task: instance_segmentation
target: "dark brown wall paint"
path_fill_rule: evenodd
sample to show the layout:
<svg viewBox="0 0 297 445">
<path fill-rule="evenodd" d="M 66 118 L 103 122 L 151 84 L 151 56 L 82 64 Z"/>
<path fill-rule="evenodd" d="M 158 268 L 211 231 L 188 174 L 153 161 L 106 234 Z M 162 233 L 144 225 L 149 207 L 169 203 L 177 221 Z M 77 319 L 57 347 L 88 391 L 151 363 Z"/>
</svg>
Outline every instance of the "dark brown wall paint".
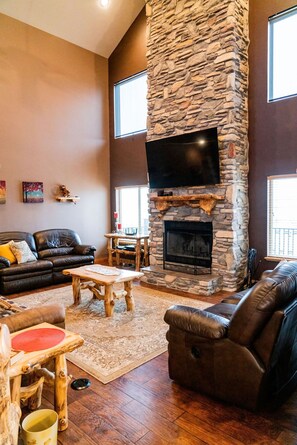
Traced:
<svg viewBox="0 0 297 445">
<path fill-rule="evenodd" d="M 44 229 L 64 227 L 76 230 L 84 243 L 92 243 L 97 247 L 97 255 L 105 254 L 105 246 L 104 234 L 109 227 L 109 186 L 108 113 L 108 64 L 106 59 L 30 26 L 0 14 L 0 180 L 6 180 L 7 188 L 7 203 L 0 206 L 0 230 L 21 230 L 31 232 Z M 26 204 L 22 203 L 21 188 L 22 181 L 42 181 L 44 185 L 44 204 Z M 72 193 L 80 196 L 81 200 L 77 205 L 55 201 L 57 184 L 65 184 Z"/>
<path fill-rule="evenodd" d="M 110 153 L 111 185 L 111 208 L 114 209 L 115 203 L 115 197 L 114 188 L 118 186 L 135 185 L 143 185 L 147 183 L 147 169 L 145 151 L 145 147 L 146 133 L 115 139 L 114 136 L 114 100 L 113 89 L 115 83 L 140 72 L 147 69 L 146 52 L 146 19 L 144 8 L 129 29 L 122 40 L 109 58 L 109 89 L 110 111 Z"/>
<path fill-rule="evenodd" d="M 268 17 L 295 5 L 297 1 L 289 0 L 250 0 L 250 46 L 249 51 L 250 73 L 249 98 L 249 132 L 250 154 L 249 194 L 250 206 L 250 246 L 258 249 L 258 259 L 263 259 L 259 271 L 276 266 L 274 262 L 265 261 L 267 241 L 267 232 L 266 228 L 267 220 L 267 176 L 272 175 L 291 174 L 296 172 L 297 164 L 297 150 L 296 146 L 297 136 L 297 97 L 282 100 L 272 103 L 267 103 L 267 35 Z"/>
</svg>

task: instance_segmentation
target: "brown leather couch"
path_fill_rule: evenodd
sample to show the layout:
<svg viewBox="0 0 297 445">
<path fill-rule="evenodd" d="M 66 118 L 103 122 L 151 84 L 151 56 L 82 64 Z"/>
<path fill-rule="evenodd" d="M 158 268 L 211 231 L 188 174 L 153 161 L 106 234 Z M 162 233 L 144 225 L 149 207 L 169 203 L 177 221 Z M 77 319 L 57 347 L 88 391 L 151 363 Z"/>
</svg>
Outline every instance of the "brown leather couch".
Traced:
<svg viewBox="0 0 297 445">
<path fill-rule="evenodd" d="M 37 232 L 33 234 L 26 232 L 15 231 L 9 232 L 0 232 L 0 244 L 5 244 L 12 240 L 16 242 L 25 240 L 26 241 L 37 260 L 21 264 L 11 264 L 5 257 L 0 257 L 0 294 L 5 295 L 68 281 L 72 278 L 62 274 L 62 270 L 68 268 L 73 268 L 94 263 L 94 257 L 95 247 L 88 245 L 82 245 L 79 235 L 75 231 L 68 229 L 50 229 Z"/>
<path fill-rule="evenodd" d="M 203 310 L 182 306 L 173 306 L 166 311 L 165 320 L 170 326 L 167 334 L 169 354 L 169 373 L 171 378 L 180 384 L 218 398 L 253 410 L 266 404 L 271 406 L 280 404 L 296 386 L 297 382 L 297 261 L 280 263 L 272 272 L 268 273 L 250 289 L 232 296 L 215 305 Z"/>
</svg>

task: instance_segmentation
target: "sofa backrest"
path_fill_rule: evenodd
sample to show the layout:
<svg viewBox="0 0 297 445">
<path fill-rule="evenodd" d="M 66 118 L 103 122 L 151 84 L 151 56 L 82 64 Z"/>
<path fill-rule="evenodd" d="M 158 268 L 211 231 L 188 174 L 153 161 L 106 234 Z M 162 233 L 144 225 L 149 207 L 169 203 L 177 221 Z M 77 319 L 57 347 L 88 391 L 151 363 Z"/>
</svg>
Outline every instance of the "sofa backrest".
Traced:
<svg viewBox="0 0 297 445">
<path fill-rule="evenodd" d="M 50 229 L 48 230 L 39 231 L 34 233 L 35 242 L 36 242 L 37 251 L 40 252 L 47 250 L 51 250 L 53 251 L 56 249 L 66 249 L 70 252 L 76 245 L 81 244 L 80 236 L 74 231 L 69 229 Z"/>
<path fill-rule="evenodd" d="M 0 232 L 0 244 L 5 244 L 11 241 L 12 240 L 16 242 L 22 241 L 26 241 L 29 246 L 29 247 L 35 256 L 38 257 L 37 250 L 34 238 L 32 234 L 27 232 L 17 231 L 11 231 L 7 232 Z"/>
<path fill-rule="evenodd" d="M 239 303 L 230 321 L 228 334 L 230 339 L 240 344 L 247 346 L 251 345 L 260 333 L 275 311 L 286 308 L 289 305 L 297 298 L 297 261 L 292 262 L 286 262 L 282 263 L 271 272 L 266 278 L 262 279 L 249 290 Z"/>
</svg>

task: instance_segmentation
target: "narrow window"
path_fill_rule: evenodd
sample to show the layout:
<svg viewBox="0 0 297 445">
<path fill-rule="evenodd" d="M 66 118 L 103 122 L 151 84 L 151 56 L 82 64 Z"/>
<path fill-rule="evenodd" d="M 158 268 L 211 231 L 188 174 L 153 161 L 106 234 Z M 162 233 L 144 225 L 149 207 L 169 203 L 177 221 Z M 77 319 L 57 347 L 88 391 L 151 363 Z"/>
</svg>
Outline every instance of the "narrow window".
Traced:
<svg viewBox="0 0 297 445">
<path fill-rule="evenodd" d="M 116 188 L 116 208 L 119 215 L 119 222 L 121 223 L 123 232 L 128 228 L 137 228 L 138 233 L 144 234 L 148 234 L 148 225 L 149 221 L 148 208 L 148 186 L 132 186 L 130 187 L 120 187 Z"/>
<path fill-rule="evenodd" d="M 124 80 L 116 84 L 114 88 L 115 130 L 115 136 L 116 138 L 130 135 L 136 133 L 146 131 L 147 107 L 147 102 L 146 98 L 147 92 L 147 75 L 145 71 L 139 74 Z"/>
<path fill-rule="evenodd" d="M 268 177 L 268 204 L 267 251 L 268 257 L 277 258 L 297 258 L 297 174 L 292 175 L 280 176 L 272 176 Z"/>
<path fill-rule="evenodd" d="M 272 101 L 296 95 L 297 93 L 297 59 L 296 55 L 297 49 L 297 6 L 277 14 L 269 18 L 268 33 L 269 40 L 268 61 L 268 100 Z"/>
</svg>

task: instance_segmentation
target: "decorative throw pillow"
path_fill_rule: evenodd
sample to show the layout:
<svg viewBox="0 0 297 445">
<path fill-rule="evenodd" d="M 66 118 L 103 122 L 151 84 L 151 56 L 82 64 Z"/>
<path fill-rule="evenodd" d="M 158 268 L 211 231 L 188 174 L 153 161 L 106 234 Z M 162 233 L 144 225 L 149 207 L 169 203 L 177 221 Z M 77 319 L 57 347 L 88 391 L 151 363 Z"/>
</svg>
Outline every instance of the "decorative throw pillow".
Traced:
<svg viewBox="0 0 297 445">
<path fill-rule="evenodd" d="M 5 244 L 0 245 L 0 256 L 1 256 L 9 260 L 11 264 L 18 262 L 15 256 L 10 248 L 10 243 L 7 243 Z"/>
<path fill-rule="evenodd" d="M 11 241 L 9 244 L 10 248 L 15 256 L 17 260 L 18 264 L 36 261 L 36 258 L 30 249 L 26 241 L 22 241 L 18 242 Z"/>
</svg>

